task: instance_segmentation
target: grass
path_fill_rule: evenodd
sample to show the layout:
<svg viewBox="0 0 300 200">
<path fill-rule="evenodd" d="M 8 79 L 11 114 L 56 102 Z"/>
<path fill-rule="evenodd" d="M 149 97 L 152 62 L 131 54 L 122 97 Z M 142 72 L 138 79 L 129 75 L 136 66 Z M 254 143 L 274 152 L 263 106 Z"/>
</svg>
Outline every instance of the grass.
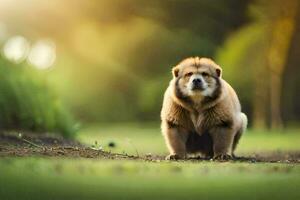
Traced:
<svg viewBox="0 0 300 200">
<path fill-rule="evenodd" d="M 32 157 L 34 158 L 0 158 L 0 199 L 8 200 L 13 199 L 47 200 L 54 199 L 119 199 L 199 199 L 276 199 L 300 199 L 300 164 L 263 163 L 215 162 L 208 161 L 196 162 L 172 162 L 166 161 L 150 162 L 131 160 L 76 159 L 46 158 Z M 105 149 L 120 152 L 124 151 L 130 154 L 138 153 L 143 154 L 149 153 L 162 155 L 167 153 L 158 127 L 151 125 L 121 125 L 96 126 L 83 129 L 78 136 L 80 140 L 92 145 L 96 139 Z M 248 154 L 253 152 L 280 151 L 297 151 L 300 137 L 295 131 L 290 130 L 284 134 L 264 133 L 256 134 L 252 131 L 247 132 L 240 145 L 238 152 Z M 117 144 L 115 148 L 107 147 L 110 142 Z"/>
<path fill-rule="evenodd" d="M 20 159 L 2 159 L 0 162 L 0 198 L 5 200 L 14 199 L 88 199 L 185 199 L 262 199 L 300 199 L 300 194 L 298 189 L 300 186 L 300 165 L 295 165 L 274 164 L 216 163 L 206 162 L 200 163 L 178 163 L 174 162 L 150 163 L 146 163 L 139 161 L 119 161 L 87 160 L 83 159 L 77 160 L 45 159 L 37 158 L 24 158 Z"/>
<path fill-rule="evenodd" d="M 137 153 L 141 155 L 148 154 L 148 153 L 162 155 L 167 155 L 167 150 L 159 128 L 159 124 L 140 125 L 136 124 L 113 124 L 109 125 L 105 125 L 91 126 L 82 130 L 78 136 L 79 140 L 87 144 L 92 145 L 97 141 L 98 145 L 101 145 L 106 150 L 118 153 L 127 153 L 131 155 L 136 155 Z M 275 151 L 299 151 L 300 149 L 299 145 L 300 137 L 299 130 L 293 129 L 294 130 L 289 130 L 273 132 L 257 131 L 249 130 L 242 138 L 237 149 L 237 155 L 246 155 L 250 153 L 255 153 Z M 113 142 L 115 144 L 115 148 L 110 148 L 108 144 Z"/>
</svg>

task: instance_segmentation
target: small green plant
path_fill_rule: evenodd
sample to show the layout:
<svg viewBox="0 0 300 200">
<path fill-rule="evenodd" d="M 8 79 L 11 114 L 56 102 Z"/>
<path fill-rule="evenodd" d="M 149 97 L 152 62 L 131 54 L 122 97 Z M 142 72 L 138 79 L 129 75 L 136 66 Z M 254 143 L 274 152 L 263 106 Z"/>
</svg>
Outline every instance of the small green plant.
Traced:
<svg viewBox="0 0 300 200">
<path fill-rule="evenodd" d="M 39 146 L 41 145 L 35 144 L 35 143 L 24 138 L 22 133 L 19 133 L 18 136 L 18 138 L 24 142 L 29 144 L 30 145 L 36 147 L 44 149 L 43 148 L 45 147 Z"/>
<path fill-rule="evenodd" d="M 91 145 L 91 148 L 95 150 L 99 150 L 99 151 L 103 150 L 103 149 L 102 145 L 98 144 L 98 142 L 99 141 L 95 140 L 94 144 Z"/>
</svg>

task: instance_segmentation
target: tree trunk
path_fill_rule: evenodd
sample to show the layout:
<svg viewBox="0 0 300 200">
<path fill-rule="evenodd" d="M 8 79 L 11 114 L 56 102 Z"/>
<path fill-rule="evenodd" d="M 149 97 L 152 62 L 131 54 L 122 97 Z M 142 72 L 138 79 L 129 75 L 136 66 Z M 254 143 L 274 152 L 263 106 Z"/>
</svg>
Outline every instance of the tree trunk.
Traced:
<svg viewBox="0 0 300 200">
<path fill-rule="evenodd" d="M 291 45 L 288 53 L 287 60 L 286 70 L 283 77 L 283 86 L 282 90 L 283 94 L 282 104 L 283 114 L 283 121 L 289 122 L 298 121 L 300 120 L 300 97 L 299 93 L 300 89 L 300 78 L 299 80 L 300 68 L 299 66 L 300 62 L 300 7 L 300 3 L 298 3 L 297 8 L 296 20 L 295 25 L 295 30 L 291 40 Z"/>
<path fill-rule="evenodd" d="M 296 8 L 291 6 L 292 4 L 282 9 L 287 9 L 288 7 L 293 10 L 288 14 L 282 12 L 283 14 L 275 19 L 274 20 L 271 26 L 271 34 L 270 47 L 268 55 L 268 63 L 270 78 L 270 121 L 272 129 L 281 129 L 283 126 L 282 119 L 281 106 L 282 90 L 281 92 L 282 86 L 282 78 L 287 62 L 287 57 L 288 51 L 290 47 L 292 35 L 294 34 L 295 22 L 295 14 L 290 13 L 296 13 Z"/>
<path fill-rule="evenodd" d="M 271 114 L 270 119 L 270 123 L 271 129 L 281 129 L 283 126 L 281 111 L 281 95 L 282 81 L 281 74 L 272 73 L 270 79 L 270 110 Z"/>
</svg>

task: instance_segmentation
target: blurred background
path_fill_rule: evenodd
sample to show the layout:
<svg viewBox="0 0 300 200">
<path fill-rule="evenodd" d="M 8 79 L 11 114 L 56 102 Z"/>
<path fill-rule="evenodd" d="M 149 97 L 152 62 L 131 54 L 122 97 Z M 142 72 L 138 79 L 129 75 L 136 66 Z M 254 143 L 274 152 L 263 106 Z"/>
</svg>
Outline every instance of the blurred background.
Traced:
<svg viewBox="0 0 300 200">
<path fill-rule="evenodd" d="M 9 0 L 0 0 L 0 199 L 38 199 L 133 199 L 200 199 L 273 199 L 300 199 L 300 93 L 300 0 L 294 0 Z M 164 92 L 172 77 L 171 68 L 183 59 L 190 56 L 211 57 L 223 68 L 223 76 L 237 91 L 243 110 L 249 117 L 249 128 L 242 138 L 235 153 L 248 159 L 233 162 L 189 161 L 172 162 L 162 161 L 168 152 L 160 130 L 160 113 Z"/>
<path fill-rule="evenodd" d="M 71 136 L 82 127 L 91 127 L 99 124 L 134 123 L 143 128 L 143 124 L 154 124 L 159 135 L 159 116 L 164 91 L 171 77 L 171 68 L 184 58 L 191 56 L 203 56 L 213 58 L 224 69 L 223 77 L 236 89 L 241 101 L 243 109 L 250 119 L 250 127 L 254 130 L 283 130 L 298 127 L 300 119 L 299 73 L 300 53 L 300 3 L 296 0 L 274 1 L 262 0 L 151 0 L 54 0 L 50 1 L 34 0 L 0 0 L 0 129 L 11 129 L 61 133 L 65 136 Z"/>
</svg>

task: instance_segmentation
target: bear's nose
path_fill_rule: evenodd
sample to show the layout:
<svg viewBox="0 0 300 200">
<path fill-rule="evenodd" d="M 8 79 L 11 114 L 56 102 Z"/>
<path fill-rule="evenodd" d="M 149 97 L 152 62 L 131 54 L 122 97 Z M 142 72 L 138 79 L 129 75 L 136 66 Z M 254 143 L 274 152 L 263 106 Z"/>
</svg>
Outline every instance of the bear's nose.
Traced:
<svg viewBox="0 0 300 200">
<path fill-rule="evenodd" d="M 202 80 L 200 78 L 197 78 L 193 79 L 192 83 L 193 81 L 193 84 L 198 85 L 202 83 Z"/>
</svg>

